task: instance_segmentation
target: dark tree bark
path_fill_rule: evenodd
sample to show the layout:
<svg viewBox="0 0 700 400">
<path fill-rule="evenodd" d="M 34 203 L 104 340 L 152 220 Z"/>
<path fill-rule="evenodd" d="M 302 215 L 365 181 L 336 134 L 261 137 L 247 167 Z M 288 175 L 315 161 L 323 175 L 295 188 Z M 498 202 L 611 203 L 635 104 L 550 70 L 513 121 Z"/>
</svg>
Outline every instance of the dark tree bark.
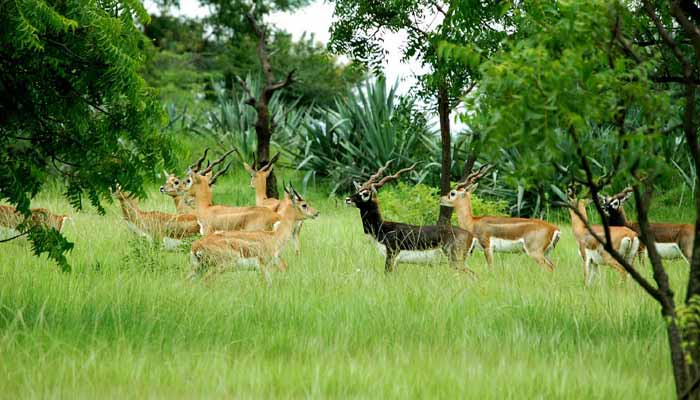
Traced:
<svg viewBox="0 0 700 400">
<path fill-rule="evenodd" d="M 257 55 L 260 61 L 264 78 L 263 87 L 258 98 L 256 98 L 245 84 L 239 77 L 238 81 L 250 97 L 246 102 L 248 104 L 255 108 L 257 116 L 255 127 L 257 142 L 257 168 L 268 163 L 270 159 L 270 144 L 272 136 L 274 132 L 274 121 L 272 121 L 269 109 L 269 103 L 273 95 L 276 91 L 284 88 L 292 84 L 294 80 L 293 76 L 294 70 L 290 71 L 284 80 L 278 81 L 275 80 L 266 46 L 266 33 L 265 28 L 258 24 L 254 17 L 248 13 L 247 18 L 252 28 L 258 37 L 258 44 L 256 50 Z M 267 198 L 279 198 L 275 174 L 274 170 L 269 175 L 267 181 Z"/>
<path fill-rule="evenodd" d="M 443 85 L 438 90 L 438 109 L 442 149 L 442 157 L 440 187 L 441 195 L 445 195 L 449 193 L 451 189 L 451 138 L 449 114 L 451 109 L 450 105 L 448 88 Z M 441 206 L 437 224 L 449 224 L 452 214 L 453 208 L 449 207 Z"/>
</svg>

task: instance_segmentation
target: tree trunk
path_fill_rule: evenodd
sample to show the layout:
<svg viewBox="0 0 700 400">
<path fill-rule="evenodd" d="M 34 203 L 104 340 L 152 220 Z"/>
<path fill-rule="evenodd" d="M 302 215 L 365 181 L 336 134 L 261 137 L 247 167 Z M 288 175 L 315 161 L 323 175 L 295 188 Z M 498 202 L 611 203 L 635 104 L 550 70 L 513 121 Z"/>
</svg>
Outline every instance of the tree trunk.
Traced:
<svg viewBox="0 0 700 400">
<path fill-rule="evenodd" d="M 261 96 L 256 108 L 257 112 L 257 120 L 255 125 L 257 142 L 257 163 L 254 167 L 258 169 L 267 164 L 270 159 L 270 145 L 272 134 L 272 123 L 270 120 L 269 108 L 265 96 Z M 266 190 L 266 196 L 269 198 L 279 198 L 275 173 L 273 168 L 267 179 Z"/>
<path fill-rule="evenodd" d="M 438 89 L 438 109 L 442 148 L 442 163 L 441 168 L 440 191 L 441 195 L 445 195 L 449 193 L 451 189 L 451 145 L 450 122 L 449 118 L 450 110 L 449 95 L 446 87 L 443 86 Z M 453 207 L 440 206 L 440 211 L 437 223 L 445 225 L 450 223 Z"/>
</svg>

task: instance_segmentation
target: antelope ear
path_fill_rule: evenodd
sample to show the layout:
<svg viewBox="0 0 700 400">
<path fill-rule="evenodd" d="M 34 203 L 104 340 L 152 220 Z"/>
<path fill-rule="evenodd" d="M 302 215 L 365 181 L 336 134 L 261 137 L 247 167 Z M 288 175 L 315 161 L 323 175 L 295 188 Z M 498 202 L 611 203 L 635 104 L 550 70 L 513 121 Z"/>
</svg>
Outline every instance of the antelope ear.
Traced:
<svg viewBox="0 0 700 400">
<path fill-rule="evenodd" d="M 244 162 L 243 163 L 244 168 L 248 173 L 253 174 L 256 172 L 248 163 Z"/>
<path fill-rule="evenodd" d="M 360 190 L 362 186 L 358 183 L 355 181 L 353 181 L 353 184 L 356 190 L 358 191 Z"/>
<path fill-rule="evenodd" d="M 166 178 L 170 176 L 170 175 L 164 168 L 163 173 Z"/>
<path fill-rule="evenodd" d="M 632 191 L 627 191 L 624 196 L 620 199 L 620 203 L 624 203 L 626 201 L 631 197 L 633 193 Z"/>
<path fill-rule="evenodd" d="M 468 187 L 465 193 L 467 192 L 471 193 L 475 191 L 479 184 L 478 182 L 477 182 Z"/>
</svg>

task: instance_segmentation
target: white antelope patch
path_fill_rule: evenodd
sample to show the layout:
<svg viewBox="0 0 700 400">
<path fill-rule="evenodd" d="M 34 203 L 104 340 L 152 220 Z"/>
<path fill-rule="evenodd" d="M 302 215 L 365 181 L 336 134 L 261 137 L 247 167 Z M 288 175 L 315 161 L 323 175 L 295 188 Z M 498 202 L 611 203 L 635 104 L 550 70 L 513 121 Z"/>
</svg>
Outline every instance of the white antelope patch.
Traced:
<svg viewBox="0 0 700 400">
<path fill-rule="evenodd" d="M 659 254 L 661 258 L 670 259 L 685 258 L 680 248 L 677 243 L 664 243 L 656 242 L 655 245 L 656 249 Z"/>
<path fill-rule="evenodd" d="M 426 264 L 435 263 L 439 261 L 443 254 L 440 249 L 431 249 L 429 250 L 401 250 L 396 259 L 397 261 L 402 263 L 417 264 Z M 380 254 L 384 257 L 386 257 L 386 246 L 380 243 L 375 242 Z"/>
<path fill-rule="evenodd" d="M 492 237 L 490 241 L 490 246 L 493 252 L 508 252 L 512 253 L 517 252 L 523 252 L 525 247 L 525 243 L 524 239 L 511 240 Z"/>
</svg>

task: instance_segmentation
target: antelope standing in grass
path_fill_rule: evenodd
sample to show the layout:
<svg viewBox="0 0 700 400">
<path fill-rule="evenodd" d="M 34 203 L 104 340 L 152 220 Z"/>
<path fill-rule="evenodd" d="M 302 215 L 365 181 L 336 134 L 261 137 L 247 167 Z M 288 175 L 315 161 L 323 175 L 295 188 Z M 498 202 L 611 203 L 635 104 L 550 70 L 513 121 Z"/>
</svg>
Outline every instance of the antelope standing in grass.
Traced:
<svg viewBox="0 0 700 400">
<path fill-rule="evenodd" d="M 221 163 L 233 150 L 231 150 L 200 172 L 201 164 L 206 156 L 206 152 L 190 169 L 184 183 L 179 190 L 178 195 L 191 197 L 195 204 L 195 214 L 200 227 L 200 234 L 205 235 L 217 231 L 228 231 L 232 230 L 255 231 L 270 230 L 276 222 L 280 221 L 280 215 L 266 207 L 236 207 L 212 204 L 211 184 L 209 174 L 215 166 Z"/>
<path fill-rule="evenodd" d="M 484 166 L 471 174 L 463 181 L 457 184 L 449 194 L 441 197 L 441 205 L 455 208 L 460 227 L 473 233 L 484 252 L 489 267 L 493 268 L 493 252 L 523 252 L 547 270 L 553 271 L 554 265 L 548 255 L 555 247 L 560 237 L 561 231 L 554 225 L 539 219 L 486 216 L 477 217 L 472 214 L 471 194 L 478 185 L 477 181 L 487 173 L 490 167 Z"/>
<path fill-rule="evenodd" d="M 591 285 L 599 265 L 608 265 L 618 271 L 622 279 L 627 278 L 627 273 L 620 263 L 616 260 L 605 250 L 603 246 L 586 228 L 587 219 L 587 213 L 584 201 L 577 199 L 575 187 L 570 186 L 567 191 L 569 204 L 577 209 L 586 222 L 579 217 L 574 210 L 569 209 L 571 220 L 572 230 L 578 246 L 580 255 L 584 263 L 584 285 Z M 616 251 L 632 265 L 639 248 L 640 242 L 637 233 L 628 228 L 619 226 L 609 226 L 612 248 Z M 605 240 L 604 226 L 598 225 L 592 225 L 591 227 L 595 234 Z"/>
<path fill-rule="evenodd" d="M 692 255 L 694 236 L 694 226 L 690 224 L 656 223 L 649 223 L 649 231 L 653 234 L 656 250 L 662 259 L 673 259 L 682 258 L 688 263 Z M 637 234 L 641 234 L 640 228 L 638 223 L 628 221 L 625 214 L 623 204 L 633 193 L 633 189 L 628 187 L 621 192 L 613 196 L 603 198 L 603 210 L 608 215 L 611 226 L 624 226 L 634 230 Z"/>
<path fill-rule="evenodd" d="M 196 216 L 192 214 L 173 214 L 156 211 L 142 211 L 131 196 L 117 187 L 114 193 L 120 203 L 123 216 L 130 230 L 137 234 L 150 240 L 163 241 L 165 249 L 173 249 L 177 247 L 182 243 L 182 239 L 188 238 L 199 234 L 199 227 Z"/>
<path fill-rule="evenodd" d="M 239 265 L 251 259 L 258 265 L 264 277 L 267 278 L 267 267 L 273 264 L 278 264 L 281 270 L 286 270 L 286 263 L 279 257 L 292 236 L 294 228 L 299 221 L 316 218 L 319 212 L 308 204 L 296 190 L 290 186 L 289 188 L 285 187 L 286 198 L 280 206 L 281 219 L 273 231 L 271 230 L 250 232 L 234 231 L 219 231 L 208 235 L 192 244 L 191 256 L 196 269 L 203 264 L 214 264 L 224 267 L 231 264 Z"/>
<path fill-rule="evenodd" d="M 267 198 L 267 179 L 274 167 L 274 163 L 278 160 L 280 153 L 278 153 L 266 164 L 259 169 L 255 169 L 255 161 L 253 161 L 253 166 L 244 161 L 240 153 L 238 153 L 245 169 L 251 176 L 250 186 L 255 189 L 256 197 L 256 206 L 265 207 L 269 208 L 274 211 L 278 211 L 281 203 L 279 199 L 271 198 Z M 299 220 L 295 226 L 292 238 L 295 254 L 299 256 L 300 250 L 300 232 L 303 225 L 303 221 Z"/>
<path fill-rule="evenodd" d="M 28 222 L 30 226 L 40 225 L 49 228 L 53 228 L 61 232 L 65 223 L 70 217 L 66 215 L 57 215 L 44 208 L 30 208 L 31 215 Z M 0 226 L 9 231 L 10 236 L 14 236 L 18 234 L 17 230 L 20 225 L 26 221 L 25 216 L 19 212 L 13 206 L 0 205 Z"/>
<path fill-rule="evenodd" d="M 375 182 L 384 173 L 390 162 L 381 168 L 362 185 L 356 184 L 357 193 L 346 198 L 346 204 L 359 209 L 364 231 L 386 248 L 385 272 L 392 272 L 398 257 L 402 251 L 419 251 L 440 249 L 449 257 L 452 267 L 471 272 L 464 264 L 473 247 L 474 239 L 473 235 L 469 232 L 460 228 L 448 225 L 440 225 L 418 226 L 384 220 L 381 215 L 377 195 L 377 190 L 390 181 L 398 179 L 401 174 L 413 170 L 414 166 L 399 170 L 396 174 L 383 177 L 379 182 Z"/>
</svg>

